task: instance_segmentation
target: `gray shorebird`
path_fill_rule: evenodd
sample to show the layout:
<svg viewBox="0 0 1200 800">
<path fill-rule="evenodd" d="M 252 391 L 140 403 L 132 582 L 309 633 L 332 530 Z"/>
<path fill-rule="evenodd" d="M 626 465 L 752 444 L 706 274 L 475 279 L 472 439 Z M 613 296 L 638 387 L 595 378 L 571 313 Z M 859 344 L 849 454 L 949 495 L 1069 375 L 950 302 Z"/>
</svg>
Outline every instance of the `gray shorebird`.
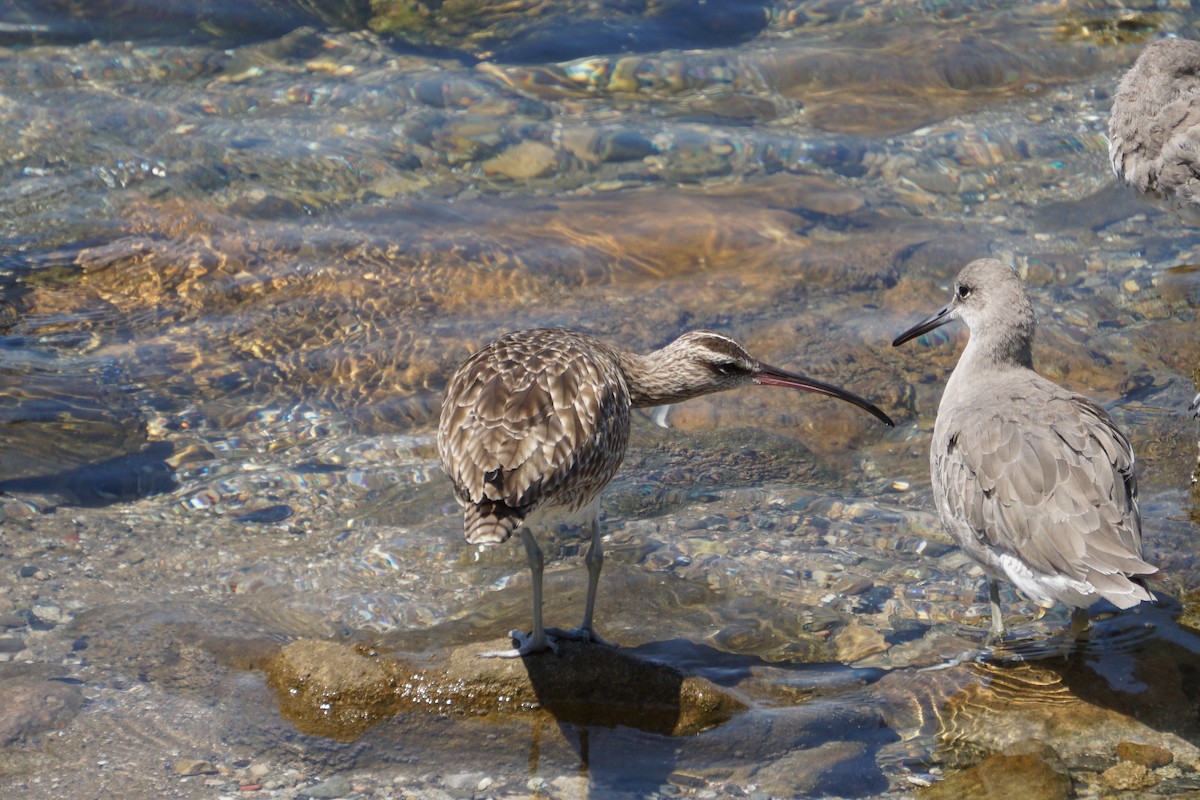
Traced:
<svg viewBox="0 0 1200 800">
<path fill-rule="evenodd" d="M 533 577 L 533 633 L 511 632 L 517 648 L 484 654 L 496 657 L 517 657 L 555 648 L 555 637 L 599 642 L 592 625 L 596 593 L 603 557 L 596 500 L 622 463 L 628 442 L 631 408 L 663 405 L 748 384 L 793 387 L 846 400 L 892 426 L 890 418 L 875 406 L 845 390 L 759 363 L 731 338 L 709 331 L 691 331 L 646 356 L 618 350 L 586 334 L 564 329 L 537 329 L 510 333 L 486 346 L 461 365 L 447 385 L 437 437 L 442 468 L 452 481 L 464 514 L 465 537 L 471 544 L 500 543 L 519 531 Z M 549 509 L 590 523 L 591 544 L 585 558 L 589 578 L 583 622 L 578 629 L 544 629 L 542 619 L 543 554 L 530 529 Z"/>
<path fill-rule="evenodd" d="M 1189 224 L 1200 225 L 1200 42 L 1174 38 L 1165 38 L 1151 42 L 1119 82 L 1110 113 L 1108 129 L 1110 162 L 1116 176 L 1146 202 L 1173 213 Z"/>
<path fill-rule="evenodd" d="M 997 582 L 1003 577 L 1043 606 L 1058 600 L 1072 608 L 1072 627 L 1078 634 L 1088 627 L 1087 607 L 1103 597 L 1122 610 L 1154 598 L 1142 579 L 1158 570 L 1144 560 L 1132 446 L 1105 410 L 1088 399 L 1056 385 L 1033 371 L 1031 349 L 1036 317 L 1025 284 L 1014 271 L 993 258 L 972 261 L 956 276 L 951 303 L 896 338 L 895 347 L 959 318 L 969 327 L 969 340 L 946 385 L 937 414 L 930 454 L 932 487 L 940 518 L 965 552 L 988 573 L 992 617 L 991 636 L 999 639 L 1004 633 Z"/>
</svg>

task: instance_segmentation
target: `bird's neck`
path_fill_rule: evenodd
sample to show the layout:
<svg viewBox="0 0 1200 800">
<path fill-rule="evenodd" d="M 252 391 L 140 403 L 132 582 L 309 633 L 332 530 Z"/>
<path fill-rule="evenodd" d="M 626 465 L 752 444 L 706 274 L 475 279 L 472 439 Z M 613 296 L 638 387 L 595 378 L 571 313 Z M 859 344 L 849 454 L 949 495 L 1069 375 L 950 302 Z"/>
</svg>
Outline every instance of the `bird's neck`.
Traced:
<svg viewBox="0 0 1200 800">
<path fill-rule="evenodd" d="M 990 370 L 1012 368 L 1032 369 L 1032 334 L 1026 330 L 1013 330 L 1000 331 L 973 331 L 955 369 L 956 374 L 968 371 L 964 367 L 976 370 Z"/>
<path fill-rule="evenodd" d="M 668 347 L 645 355 L 623 352 L 616 353 L 630 393 L 631 405 L 636 408 L 656 406 L 679 402 L 706 392 L 696 390 L 680 373 L 677 360 L 670 355 Z"/>
</svg>

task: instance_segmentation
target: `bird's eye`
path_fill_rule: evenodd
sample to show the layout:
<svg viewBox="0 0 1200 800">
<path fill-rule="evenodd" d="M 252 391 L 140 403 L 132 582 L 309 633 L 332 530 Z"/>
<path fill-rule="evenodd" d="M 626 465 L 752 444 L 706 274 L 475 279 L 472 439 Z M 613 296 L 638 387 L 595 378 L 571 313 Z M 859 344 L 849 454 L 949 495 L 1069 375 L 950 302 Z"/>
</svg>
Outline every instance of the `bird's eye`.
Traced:
<svg viewBox="0 0 1200 800">
<path fill-rule="evenodd" d="M 737 373 L 737 368 L 735 364 L 729 362 L 725 363 L 718 363 L 713 365 L 713 369 L 718 373 L 722 375 L 731 375 Z"/>
<path fill-rule="evenodd" d="M 958 299 L 966 299 L 971 295 L 972 291 L 970 287 L 965 285 L 959 284 L 956 291 Z"/>
</svg>

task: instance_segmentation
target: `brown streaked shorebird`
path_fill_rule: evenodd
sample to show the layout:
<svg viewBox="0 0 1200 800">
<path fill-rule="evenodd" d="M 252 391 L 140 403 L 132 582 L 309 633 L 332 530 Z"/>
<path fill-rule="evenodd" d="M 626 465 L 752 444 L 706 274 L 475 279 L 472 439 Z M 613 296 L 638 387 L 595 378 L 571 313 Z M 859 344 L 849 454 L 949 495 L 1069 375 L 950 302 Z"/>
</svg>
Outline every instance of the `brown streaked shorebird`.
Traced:
<svg viewBox="0 0 1200 800">
<path fill-rule="evenodd" d="M 443 470 L 452 480 L 458 501 L 464 508 L 464 533 L 469 543 L 501 543 L 519 530 L 533 582 L 533 633 L 511 632 L 517 648 L 484 654 L 496 657 L 519 657 L 555 647 L 554 637 L 601 642 L 592 627 L 596 593 L 603 557 L 596 501 L 623 461 L 629 435 L 631 408 L 663 405 L 751 383 L 798 388 L 846 400 L 892 426 L 890 418 L 875 406 L 845 390 L 759 363 L 731 338 L 709 331 L 687 332 L 661 349 L 644 356 L 622 351 L 583 333 L 559 328 L 526 330 L 505 335 L 471 356 L 456 372 L 447 386 L 438 431 L 438 447 Z M 589 578 L 583 622 L 577 630 L 544 629 L 542 619 L 543 553 L 529 529 L 541 512 L 551 509 L 590 520 L 591 543 L 585 558 Z"/>
<path fill-rule="evenodd" d="M 1165 38 L 1151 42 L 1119 82 L 1110 113 L 1108 129 L 1110 162 L 1116 176 L 1146 202 L 1175 214 L 1189 224 L 1200 225 L 1200 42 L 1175 38 Z"/>
<path fill-rule="evenodd" d="M 1072 608 L 1072 628 L 1080 634 L 1088 627 L 1087 607 L 1103 597 L 1122 610 L 1154 597 L 1142 580 L 1158 570 L 1144 560 L 1132 445 L 1103 408 L 1037 374 L 1031 366 L 1035 315 L 1027 289 L 1016 272 L 995 259 L 979 259 L 962 268 L 956 279 L 951 303 L 896 338 L 895 347 L 959 318 L 969 328 L 969 339 L 949 379 L 940 402 L 931 445 L 930 461 L 933 492 L 941 520 L 963 549 L 988 572 L 992 619 L 990 636 L 1004 636 L 997 581 L 1003 577 L 1041 605 L 1060 601 Z"/>
</svg>

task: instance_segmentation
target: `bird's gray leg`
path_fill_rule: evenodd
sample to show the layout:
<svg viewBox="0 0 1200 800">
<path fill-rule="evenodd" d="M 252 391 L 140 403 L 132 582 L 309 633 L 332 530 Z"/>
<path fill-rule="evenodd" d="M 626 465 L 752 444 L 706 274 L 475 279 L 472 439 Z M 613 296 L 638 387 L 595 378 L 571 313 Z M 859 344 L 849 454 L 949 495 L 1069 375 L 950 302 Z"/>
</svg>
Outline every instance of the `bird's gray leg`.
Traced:
<svg viewBox="0 0 1200 800">
<path fill-rule="evenodd" d="M 583 621 L 579 628 L 571 629 L 551 629 L 550 633 L 556 637 L 606 645 L 610 645 L 596 633 L 593 627 L 593 617 L 599 579 L 603 563 L 603 549 L 601 533 L 598 518 L 593 518 L 591 522 L 591 542 L 585 560 L 589 579 Z"/>
<path fill-rule="evenodd" d="M 1081 658 L 1085 655 L 1092 625 L 1090 615 L 1087 608 L 1072 608 L 1070 625 L 1071 639 L 1064 657 L 1069 660 Z"/>
<path fill-rule="evenodd" d="M 605 643 L 595 632 L 593 626 L 593 617 L 598 586 L 604 558 L 601 532 L 598 519 L 593 518 L 591 522 L 591 543 L 585 561 L 589 578 L 584 616 L 580 629 L 587 637 L 590 642 Z"/>
<path fill-rule="evenodd" d="M 479 655 L 485 658 L 514 658 L 541 652 L 547 649 L 557 652 L 557 646 L 544 629 L 542 616 L 544 556 L 533 535 L 527 527 L 521 527 L 520 532 L 522 542 L 525 548 L 532 579 L 533 609 L 533 628 L 530 635 L 517 630 L 510 631 L 510 636 L 516 641 L 518 646 L 512 650 L 490 651 Z"/>
<path fill-rule="evenodd" d="M 1072 634 L 1076 639 L 1086 637 L 1091 628 L 1091 619 L 1087 608 L 1072 608 L 1070 628 Z"/>
<path fill-rule="evenodd" d="M 992 619 L 988 638 L 997 642 L 1003 638 L 1005 631 L 1000 603 L 999 584 L 997 580 L 989 578 L 989 598 L 990 602 Z"/>
<path fill-rule="evenodd" d="M 960 652 L 943 663 L 927 667 L 921 668 L 921 671 L 935 671 L 959 666 L 965 663 L 984 660 L 990 656 L 993 646 L 999 643 L 1002 639 L 1005 631 L 1003 623 L 1000 602 L 998 581 L 988 578 L 988 584 L 992 618 L 990 629 L 982 649 L 974 648 Z"/>
</svg>

